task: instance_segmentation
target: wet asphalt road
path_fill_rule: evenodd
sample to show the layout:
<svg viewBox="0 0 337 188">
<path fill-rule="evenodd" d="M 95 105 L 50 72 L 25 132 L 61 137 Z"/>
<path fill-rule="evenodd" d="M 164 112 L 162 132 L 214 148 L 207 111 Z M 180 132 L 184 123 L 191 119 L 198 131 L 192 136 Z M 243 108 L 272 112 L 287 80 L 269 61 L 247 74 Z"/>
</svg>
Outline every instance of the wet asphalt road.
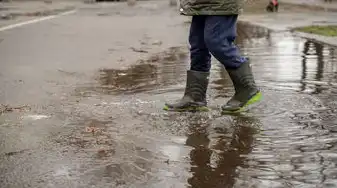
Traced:
<svg viewBox="0 0 337 188">
<path fill-rule="evenodd" d="M 227 74 L 218 62 L 214 60 L 208 96 L 211 111 L 207 113 L 169 113 L 162 111 L 164 101 L 180 98 L 184 88 L 185 72 L 188 67 L 187 33 L 188 27 L 186 20 L 169 9 L 157 9 L 163 4 L 143 3 L 133 8 L 127 8 L 123 5 L 84 7 L 73 14 L 7 31 L 0 32 L 0 101 L 1 105 L 0 126 L 0 188 L 43 187 L 84 187 L 145 187 L 183 187 L 204 188 L 215 187 L 337 187 L 336 127 L 337 69 L 336 48 L 295 37 L 287 32 L 272 32 L 265 29 L 239 24 L 238 29 L 239 37 L 237 41 L 243 53 L 251 57 L 256 79 L 264 94 L 264 100 L 239 116 L 220 116 L 218 108 L 234 93 Z"/>
</svg>

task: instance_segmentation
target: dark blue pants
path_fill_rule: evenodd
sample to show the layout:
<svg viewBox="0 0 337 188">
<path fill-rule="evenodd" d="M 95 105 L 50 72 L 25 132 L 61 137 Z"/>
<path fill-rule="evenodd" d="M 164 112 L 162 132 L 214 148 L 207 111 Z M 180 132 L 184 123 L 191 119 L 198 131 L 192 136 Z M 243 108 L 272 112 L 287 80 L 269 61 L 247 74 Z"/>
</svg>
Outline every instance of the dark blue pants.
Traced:
<svg viewBox="0 0 337 188">
<path fill-rule="evenodd" d="M 211 16 L 201 15 L 199 16 L 193 16 L 191 25 L 190 30 L 189 40 L 191 48 L 190 47 L 191 70 L 197 71 L 208 72 L 211 67 L 211 54 L 222 64 L 227 68 L 233 69 L 238 68 L 241 64 L 246 62 L 248 60 L 241 56 L 238 49 L 234 43 L 236 36 L 236 29 L 237 15 L 219 16 Z"/>
</svg>

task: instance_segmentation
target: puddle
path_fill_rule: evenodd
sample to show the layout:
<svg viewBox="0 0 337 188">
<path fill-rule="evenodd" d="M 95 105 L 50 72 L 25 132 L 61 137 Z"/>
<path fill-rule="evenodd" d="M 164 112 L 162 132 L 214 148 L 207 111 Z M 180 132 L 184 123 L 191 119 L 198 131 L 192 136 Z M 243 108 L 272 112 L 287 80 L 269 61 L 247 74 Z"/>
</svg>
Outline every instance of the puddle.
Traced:
<svg viewBox="0 0 337 188">
<path fill-rule="evenodd" d="M 126 70 L 121 70 L 107 69 L 101 70 L 100 82 L 102 86 L 111 91 L 126 92 L 130 91 L 135 92 L 153 88 L 157 84 L 156 79 L 158 78 L 157 73 L 157 67 L 153 65 L 149 64 L 139 64 L 141 65 L 136 65 Z"/>
<path fill-rule="evenodd" d="M 238 116 L 220 116 L 217 106 L 226 102 L 233 93 L 232 84 L 226 72 L 218 62 L 213 61 L 211 80 L 208 92 L 209 105 L 213 108 L 209 113 L 168 113 L 161 110 L 164 101 L 176 99 L 182 96 L 185 84 L 186 70 L 189 66 L 188 53 L 187 48 L 179 47 L 173 48 L 140 61 L 137 65 L 122 70 L 104 69 L 97 74 L 97 82 L 89 86 L 78 88 L 78 92 L 90 92 L 76 108 L 78 117 L 95 116 L 99 119 L 110 116 L 114 119 L 107 125 L 100 144 L 109 139 L 113 140 L 114 154 L 107 157 L 114 163 L 108 165 L 103 163 L 92 172 L 86 175 L 98 177 L 107 176 L 105 181 L 120 182 L 126 187 L 197 187 L 201 188 L 216 187 L 336 187 L 336 164 L 337 141 L 336 124 L 337 90 L 336 86 L 337 76 L 337 52 L 336 48 L 293 36 L 287 32 L 272 32 L 265 29 L 239 24 L 237 42 L 243 53 L 250 56 L 257 82 L 264 94 L 264 100 L 250 109 L 249 113 Z M 87 134 L 86 142 L 79 147 L 84 148 L 96 142 Z M 107 105 L 89 105 L 98 103 Z"/>
<path fill-rule="evenodd" d="M 167 85 L 172 85 L 180 82 L 184 80 L 184 76 L 186 71 L 188 59 L 187 55 L 187 49 L 180 47 L 173 47 L 168 50 L 162 53 L 156 54 L 144 60 L 140 60 L 137 64 L 126 69 L 103 69 L 99 71 L 97 78 L 99 85 L 91 86 L 78 89 L 78 92 L 91 90 L 97 92 L 105 94 L 112 94 L 116 95 L 121 94 L 132 94 L 144 92 L 151 91 L 162 88 Z"/>
</svg>

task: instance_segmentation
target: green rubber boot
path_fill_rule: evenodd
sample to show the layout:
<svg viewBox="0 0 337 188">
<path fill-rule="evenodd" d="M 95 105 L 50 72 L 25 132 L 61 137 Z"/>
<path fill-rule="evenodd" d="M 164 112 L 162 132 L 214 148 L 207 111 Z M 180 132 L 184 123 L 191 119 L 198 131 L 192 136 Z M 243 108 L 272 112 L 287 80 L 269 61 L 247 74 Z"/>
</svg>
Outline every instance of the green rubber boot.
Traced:
<svg viewBox="0 0 337 188">
<path fill-rule="evenodd" d="M 262 96 L 261 92 L 260 92 L 255 83 L 250 64 L 249 62 L 246 62 L 236 69 L 227 69 L 227 70 L 232 81 L 235 89 L 235 93 L 233 97 L 224 105 L 221 107 L 223 113 L 235 113 L 244 111 L 247 106 L 261 100 Z"/>
<path fill-rule="evenodd" d="M 171 103 L 166 103 L 164 109 L 164 110 L 173 111 L 208 111 L 206 98 L 206 94 L 209 81 L 209 72 L 201 72 L 189 70 L 188 72 L 187 70 L 187 78 L 185 92 L 183 98 L 175 102 Z"/>
</svg>

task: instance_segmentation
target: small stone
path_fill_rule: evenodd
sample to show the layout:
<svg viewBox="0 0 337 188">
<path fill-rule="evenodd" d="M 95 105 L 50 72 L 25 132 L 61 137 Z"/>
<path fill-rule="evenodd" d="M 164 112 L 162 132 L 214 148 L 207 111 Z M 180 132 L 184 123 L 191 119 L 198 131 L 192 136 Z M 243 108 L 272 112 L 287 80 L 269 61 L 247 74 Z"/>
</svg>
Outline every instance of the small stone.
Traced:
<svg viewBox="0 0 337 188">
<path fill-rule="evenodd" d="M 86 127 L 85 132 L 92 133 L 98 132 L 99 130 L 99 128 L 95 127 Z"/>
<path fill-rule="evenodd" d="M 105 149 L 99 149 L 98 151 L 98 155 L 99 157 L 103 157 L 107 155 L 107 153 Z"/>
<path fill-rule="evenodd" d="M 123 56 L 122 58 L 121 56 L 118 60 L 118 62 L 123 62 L 124 60 Z"/>
<path fill-rule="evenodd" d="M 2 14 L 1 16 L 0 14 L 0 18 L 4 20 L 8 20 L 12 18 L 13 17 L 9 14 Z"/>
<path fill-rule="evenodd" d="M 152 45 L 161 45 L 162 43 L 162 41 L 157 40 L 153 42 Z"/>
</svg>

